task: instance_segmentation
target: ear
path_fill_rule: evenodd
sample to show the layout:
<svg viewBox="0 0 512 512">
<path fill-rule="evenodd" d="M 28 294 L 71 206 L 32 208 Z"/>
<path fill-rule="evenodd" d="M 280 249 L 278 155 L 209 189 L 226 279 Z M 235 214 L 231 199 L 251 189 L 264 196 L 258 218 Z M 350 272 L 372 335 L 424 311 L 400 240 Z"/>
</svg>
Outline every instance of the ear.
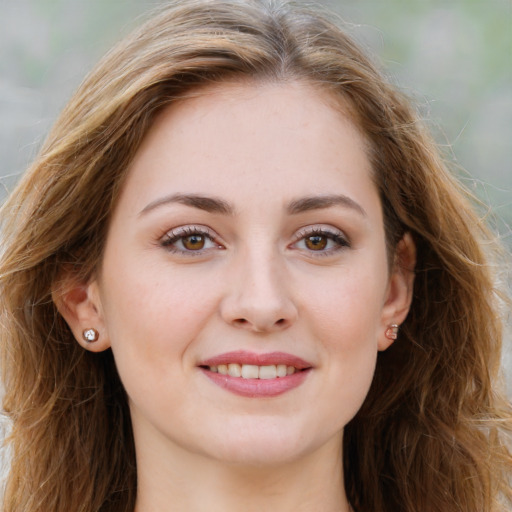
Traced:
<svg viewBox="0 0 512 512">
<path fill-rule="evenodd" d="M 61 279 L 52 289 L 52 298 L 59 312 L 66 321 L 78 343 L 87 350 L 94 352 L 100 352 L 105 350 L 110 347 L 110 342 L 105 324 L 97 281 L 93 280 L 87 283 L 83 283 L 76 280 L 75 276 L 68 275 Z M 84 330 L 94 328 L 99 335 L 97 340 L 92 342 L 84 339 L 83 334 Z"/>
<path fill-rule="evenodd" d="M 392 344 L 394 340 L 387 337 L 386 332 L 390 325 L 394 324 L 399 325 L 405 320 L 409 311 L 413 295 L 414 275 L 414 271 L 416 263 L 416 248 L 414 242 L 410 233 L 406 233 L 397 245 L 394 260 L 393 266 L 389 280 L 382 312 L 380 329 L 378 335 L 378 349 L 381 351 L 385 350 Z"/>
</svg>

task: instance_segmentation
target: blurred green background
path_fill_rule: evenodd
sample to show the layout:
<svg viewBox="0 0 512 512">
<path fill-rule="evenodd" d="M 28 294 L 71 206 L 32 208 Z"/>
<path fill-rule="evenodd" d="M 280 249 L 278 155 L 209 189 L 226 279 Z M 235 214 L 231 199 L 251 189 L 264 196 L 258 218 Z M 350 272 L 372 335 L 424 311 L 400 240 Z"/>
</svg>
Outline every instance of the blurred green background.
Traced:
<svg viewBox="0 0 512 512">
<path fill-rule="evenodd" d="M 512 0 L 371 0 L 323 0 L 323 4 L 337 11 L 348 24 L 350 33 L 376 55 L 393 81 L 415 100 L 424 118 L 428 120 L 440 145 L 444 147 L 453 168 L 484 201 L 492 206 L 490 218 L 497 225 L 506 244 L 512 248 L 512 203 Z M 2 187 L 0 200 L 35 155 L 55 117 L 87 72 L 108 48 L 142 20 L 148 11 L 165 3 L 161 1 L 137 0 L 0 0 L 0 172 Z"/>
</svg>

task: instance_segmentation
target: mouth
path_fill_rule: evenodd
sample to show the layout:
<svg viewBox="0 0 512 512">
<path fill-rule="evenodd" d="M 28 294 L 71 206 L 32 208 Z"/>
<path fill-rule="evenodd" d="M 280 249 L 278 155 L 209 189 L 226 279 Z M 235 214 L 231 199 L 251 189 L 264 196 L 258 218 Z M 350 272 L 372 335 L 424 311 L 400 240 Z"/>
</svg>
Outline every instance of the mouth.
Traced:
<svg viewBox="0 0 512 512">
<path fill-rule="evenodd" d="M 254 398 L 274 397 L 298 387 L 306 378 L 313 366 L 302 359 L 289 354 L 278 352 L 263 354 L 258 354 L 242 351 L 223 354 L 215 357 L 201 363 L 199 367 L 210 380 L 222 388 L 242 396 Z"/>
<path fill-rule="evenodd" d="M 218 373 L 221 375 L 228 375 L 231 377 L 247 379 L 259 379 L 266 380 L 286 377 L 300 371 L 305 371 L 305 369 L 302 370 L 290 365 L 281 364 L 273 365 L 263 365 L 261 366 L 249 364 L 230 363 L 226 364 L 222 364 L 209 366 L 200 366 L 204 369 L 214 373 Z"/>
</svg>

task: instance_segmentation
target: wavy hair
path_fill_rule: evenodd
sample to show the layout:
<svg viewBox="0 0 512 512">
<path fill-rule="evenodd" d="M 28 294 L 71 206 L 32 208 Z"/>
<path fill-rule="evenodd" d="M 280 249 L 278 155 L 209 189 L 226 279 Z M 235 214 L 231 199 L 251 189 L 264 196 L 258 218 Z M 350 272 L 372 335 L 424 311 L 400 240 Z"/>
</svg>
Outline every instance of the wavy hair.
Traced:
<svg viewBox="0 0 512 512">
<path fill-rule="evenodd" d="M 436 147 L 407 99 L 395 89 L 351 39 L 326 16 L 289 2 L 184 0 L 171 4 L 108 53 L 79 88 L 59 118 L 39 154 L 1 210 L 0 305 L 1 370 L 5 388 L 4 409 L 13 426 L 8 441 L 13 456 L 4 492 L 3 512 L 133 512 L 137 479 L 130 415 L 111 352 L 92 354 L 78 346 L 51 298 L 65 271 L 84 281 L 92 277 L 101 260 L 109 222 L 129 165 L 156 114 L 166 105 L 207 85 L 240 80 L 280 82 L 290 80 L 307 81 L 339 98 L 367 140 L 375 183 L 382 201 L 389 255 L 405 232 L 412 233 L 418 253 L 413 303 L 397 344 L 379 355 L 373 385 L 359 413 L 345 428 L 343 460 L 347 496 L 356 512 L 491 512 L 511 502 L 509 437 L 511 426 L 510 405 L 496 389 L 502 335 L 493 263 L 493 238 L 475 213 L 469 196 L 449 173 Z"/>
</svg>

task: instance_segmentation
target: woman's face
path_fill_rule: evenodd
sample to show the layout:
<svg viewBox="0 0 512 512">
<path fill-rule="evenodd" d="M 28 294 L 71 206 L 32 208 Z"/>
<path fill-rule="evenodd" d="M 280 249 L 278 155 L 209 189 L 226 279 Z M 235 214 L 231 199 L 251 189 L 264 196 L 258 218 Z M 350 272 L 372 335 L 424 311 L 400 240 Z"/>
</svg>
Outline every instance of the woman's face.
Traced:
<svg viewBox="0 0 512 512">
<path fill-rule="evenodd" d="M 137 447 L 191 453 L 217 460 L 260 464 L 289 461 L 328 447 L 340 449 L 343 428 L 361 406 L 372 380 L 377 352 L 389 343 L 383 334 L 390 323 L 402 322 L 408 305 L 402 273 L 389 275 L 381 206 L 364 147 L 364 140 L 349 118 L 333 107 L 333 99 L 308 84 L 219 85 L 167 108 L 159 115 L 136 155 L 111 222 L 99 277 L 89 285 L 88 295 L 102 349 L 110 345 L 129 400 Z"/>
</svg>

